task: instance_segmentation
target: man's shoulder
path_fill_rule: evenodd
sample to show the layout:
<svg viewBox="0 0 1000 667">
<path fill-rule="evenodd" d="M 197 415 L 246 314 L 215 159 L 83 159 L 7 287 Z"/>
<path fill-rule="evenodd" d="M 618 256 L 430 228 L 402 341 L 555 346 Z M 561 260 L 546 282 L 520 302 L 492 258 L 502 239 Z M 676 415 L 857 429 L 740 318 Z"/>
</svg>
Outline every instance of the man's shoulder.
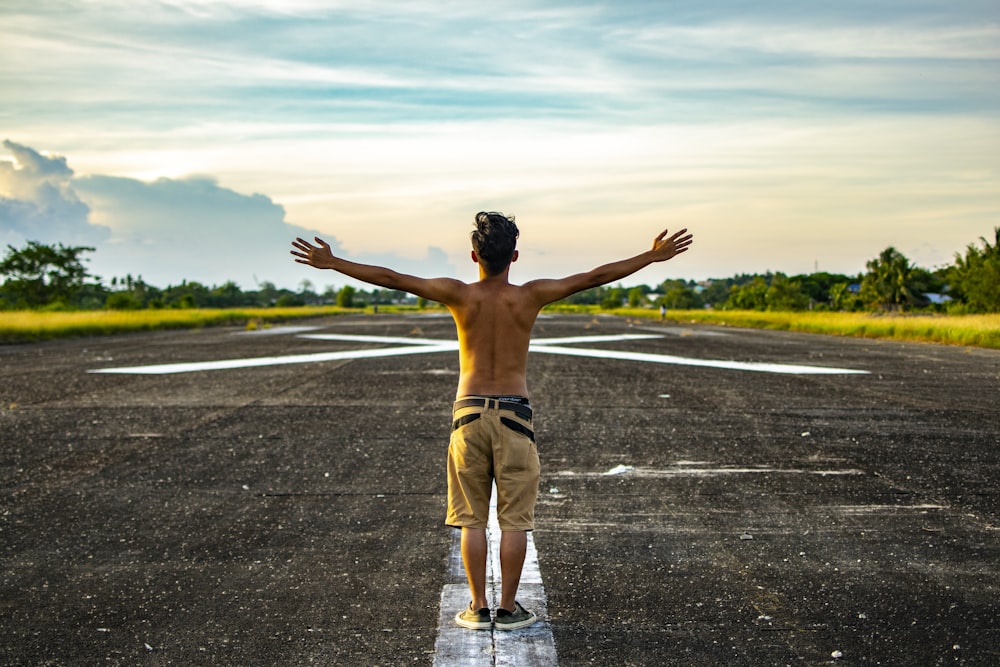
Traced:
<svg viewBox="0 0 1000 667">
<path fill-rule="evenodd" d="M 426 285 L 432 286 L 450 300 L 460 299 L 469 292 L 470 284 L 455 278 L 447 277 L 431 278 L 423 279 Z"/>
</svg>

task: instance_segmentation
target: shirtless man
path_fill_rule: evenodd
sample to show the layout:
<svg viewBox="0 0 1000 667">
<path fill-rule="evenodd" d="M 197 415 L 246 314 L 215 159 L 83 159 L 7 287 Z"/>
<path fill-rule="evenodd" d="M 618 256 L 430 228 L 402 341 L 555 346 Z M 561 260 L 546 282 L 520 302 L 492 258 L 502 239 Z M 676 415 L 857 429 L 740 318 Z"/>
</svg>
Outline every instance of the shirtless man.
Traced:
<svg viewBox="0 0 1000 667">
<path fill-rule="evenodd" d="M 538 619 L 515 600 L 527 547 L 527 531 L 532 530 L 539 472 L 526 377 L 530 333 L 539 311 L 546 305 L 583 290 L 619 280 L 655 262 L 665 261 L 687 250 L 693 239 L 684 229 L 669 236 L 666 229 L 654 239 L 651 250 L 565 278 L 532 280 L 520 286 L 509 283 L 510 264 L 518 259 L 516 244 L 519 233 L 513 219 L 498 213 L 477 213 L 470 258 L 479 265 L 479 280 L 470 284 L 451 278 L 426 279 L 333 256 L 329 244 L 316 237 L 316 246 L 300 238 L 293 242 L 295 261 L 322 269 L 332 269 L 353 278 L 388 289 L 404 291 L 447 306 L 456 323 L 460 350 L 460 374 L 453 414 L 454 421 L 448 457 L 448 510 L 446 524 L 462 528 L 461 551 L 472 598 L 469 607 L 455 614 L 455 623 L 474 630 L 494 627 L 486 595 L 487 521 L 492 484 L 497 485 L 497 514 L 500 527 L 501 595 L 494 626 L 503 631 L 529 626 Z"/>
</svg>

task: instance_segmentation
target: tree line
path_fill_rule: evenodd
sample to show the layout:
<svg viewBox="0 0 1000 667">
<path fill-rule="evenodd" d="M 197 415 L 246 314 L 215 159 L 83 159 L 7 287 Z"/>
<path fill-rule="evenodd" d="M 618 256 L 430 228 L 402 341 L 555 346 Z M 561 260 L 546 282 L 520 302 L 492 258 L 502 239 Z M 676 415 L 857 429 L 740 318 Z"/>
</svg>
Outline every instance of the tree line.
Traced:
<svg viewBox="0 0 1000 667">
<path fill-rule="evenodd" d="M 310 281 L 304 279 L 297 290 L 277 287 L 269 281 L 260 282 L 255 290 L 242 290 L 233 280 L 211 287 L 196 281 L 187 281 L 161 288 L 149 284 L 140 276 L 113 277 L 107 282 L 96 276 L 91 275 L 85 264 L 84 254 L 96 250 L 86 246 L 47 245 L 32 240 L 20 249 L 8 245 L 6 257 L 0 263 L 0 276 L 5 279 L 0 288 L 0 309 L 11 310 L 33 309 L 50 310 L 95 310 L 100 309 L 123 310 L 173 308 L 291 307 L 310 305 L 334 304 L 345 307 L 398 303 L 412 300 L 405 292 L 377 289 L 368 291 L 346 286 L 337 289 L 330 287 L 319 293 Z"/>
<path fill-rule="evenodd" d="M 609 309 L 623 306 L 674 309 L 726 309 L 792 311 L 802 310 L 979 313 L 1000 312 L 1000 227 L 996 227 L 992 243 L 984 237 L 954 256 L 953 264 L 931 271 L 917 266 L 891 246 L 866 263 L 866 271 L 853 276 L 823 272 L 789 276 L 783 273 L 747 274 L 705 281 L 668 280 L 656 286 L 606 286 L 589 289 L 565 299 L 562 304 L 598 305 Z M 232 281 L 211 287 L 189 280 L 162 289 L 148 284 L 139 276 L 112 277 L 108 283 L 88 272 L 83 254 L 95 251 L 93 247 L 53 245 L 30 241 L 21 249 L 8 245 L 6 257 L 0 262 L 0 309 L 42 309 L 53 310 L 98 309 L 284 307 L 326 304 L 353 307 L 387 304 L 426 304 L 401 291 L 330 286 L 320 293 L 308 279 L 301 282 L 297 290 L 279 288 L 270 282 L 261 282 L 254 290 L 244 290 Z"/>
</svg>

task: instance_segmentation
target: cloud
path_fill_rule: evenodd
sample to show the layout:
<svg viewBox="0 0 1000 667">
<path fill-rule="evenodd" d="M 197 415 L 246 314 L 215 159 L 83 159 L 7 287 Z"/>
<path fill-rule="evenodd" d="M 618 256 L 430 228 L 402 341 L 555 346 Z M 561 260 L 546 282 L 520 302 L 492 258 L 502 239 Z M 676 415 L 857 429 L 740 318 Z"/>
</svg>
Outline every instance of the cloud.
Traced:
<svg viewBox="0 0 1000 667">
<path fill-rule="evenodd" d="M 0 243 L 17 247 L 29 241 L 70 245 L 94 245 L 110 237 L 110 229 L 89 223 L 89 207 L 78 198 L 71 185 L 73 173 L 64 157 L 47 157 L 28 147 L 6 140 L 3 145 L 15 159 L 0 161 Z"/>
<path fill-rule="evenodd" d="M 101 248 L 101 257 L 93 259 L 95 267 L 103 270 L 141 274 L 148 283 L 161 286 L 185 279 L 214 285 L 233 280 L 245 289 L 253 289 L 260 281 L 271 281 L 281 286 L 294 287 L 306 279 L 320 285 L 353 282 L 341 275 L 330 272 L 318 273 L 313 269 L 296 264 L 289 254 L 291 240 L 296 237 L 311 239 L 320 232 L 285 222 L 285 209 L 263 194 L 243 194 L 219 185 L 214 178 L 199 176 L 175 179 L 163 178 L 148 182 L 130 178 L 97 175 L 76 179 L 75 184 L 84 199 L 92 204 L 96 216 L 114 232 L 110 241 Z M 426 262 L 390 254 L 351 257 L 359 261 L 389 265 L 398 270 L 428 270 L 428 265 L 439 264 L 446 260 L 442 251 L 429 247 Z M 337 238 L 323 234 L 337 255 L 348 254 Z"/>
<path fill-rule="evenodd" d="M 267 281 L 293 288 L 306 279 L 320 285 L 349 283 L 345 277 L 331 272 L 323 274 L 295 263 L 289 254 L 291 240 L 297 236 L 311 239 L 319 232 L 285 222 L 285 208 L 264 194 L 245 194 L 222 186 L 212 177 L 161 178 L 151 181 L 99 174 L 76 176 L 64 157 L 46 157 L 31 148 L 7 141 L 4 145 L 15 156 L 15 162 L 0 162 L 0 232 L 5 240 L 16 247 L 30 239 L 47 243 L 86 244 L 97 247 L 90 257 L 92 272 L 106 279 L 127 274 L 141 276 L 147 283 L 163 287 L 189 279 L 213 286 L 232 280 L 245 289 L 253 289 L 259 281 Z M 425 273 L 433 267 L 449 270 L 445 253 L 434 247 L 426 249 L 424 259 L 387 254 L 352 257 L 359 261 L 384 264 L 403 271 Z M 324 235 L 337 254 L 347 254 L 336 237 Z"/>
</svg>

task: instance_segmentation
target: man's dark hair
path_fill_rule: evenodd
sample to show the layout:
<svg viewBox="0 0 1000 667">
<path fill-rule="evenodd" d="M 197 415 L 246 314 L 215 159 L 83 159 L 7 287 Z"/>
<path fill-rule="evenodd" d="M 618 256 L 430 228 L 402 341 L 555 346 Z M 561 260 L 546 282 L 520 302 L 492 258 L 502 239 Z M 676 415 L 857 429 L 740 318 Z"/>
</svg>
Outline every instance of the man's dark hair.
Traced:
<svg viewBox="0 0 1000 667">
<path fill-rule="evenodd" d="M 497 212 L 478 212 L 475 217 L 476 229 L 471 233 L 472 244 L 481 264 L 489 275 L 498 275 L 511 263 L 519 234 L 513 215 L 509 217 Z"/>
</svg>

